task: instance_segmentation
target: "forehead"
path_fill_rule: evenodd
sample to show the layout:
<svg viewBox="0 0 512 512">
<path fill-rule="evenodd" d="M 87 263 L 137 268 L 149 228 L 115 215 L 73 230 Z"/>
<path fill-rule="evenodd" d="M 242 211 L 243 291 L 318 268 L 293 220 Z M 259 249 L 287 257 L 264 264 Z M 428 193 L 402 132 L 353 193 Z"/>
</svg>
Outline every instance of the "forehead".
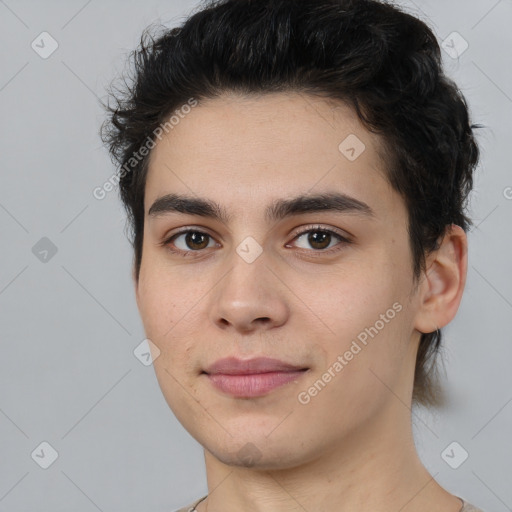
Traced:
<svg viewBox="0 0 512 512">
<path fill-rule="evenodd" d="M 384 209 L 396 201 L 384 172 L 386 162 L 382 158 L 382 146 L 379 137 L 365 129 L 352 108 L 341 102 L 328 102 L 318 97 L 295 93 L 277 93 L 251 96 L 227 95 L 200 102 L 164 135 L 151 152 L 146 183 L 146 213 L 156 199 L 167 193 L 176 193 L 209 197 L 219 203 L 230 205 L 235 212 L 252 208 L 263 210 L 272 199 L 315 193 L 341 192 L 373 205 L 374 210 Z"/>
</svg>

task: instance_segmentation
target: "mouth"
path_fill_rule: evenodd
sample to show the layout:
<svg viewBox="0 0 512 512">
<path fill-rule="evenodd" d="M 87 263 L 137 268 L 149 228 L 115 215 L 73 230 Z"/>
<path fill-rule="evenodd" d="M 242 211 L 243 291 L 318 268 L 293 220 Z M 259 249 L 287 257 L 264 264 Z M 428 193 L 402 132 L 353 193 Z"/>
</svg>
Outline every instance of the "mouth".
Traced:
<svg viewBox="0 0 512 512">
<path fill-rule="evenodd" d="M 290 382 L 300 379 L 310 369 L 279 360 L 263 357 L 244 360 L 231 357 L 219 360 L 202 372 L 216 389 L 226 394 L 239 398 L 252 398 L 266 395 L 272 391 Z"/>
</svg>

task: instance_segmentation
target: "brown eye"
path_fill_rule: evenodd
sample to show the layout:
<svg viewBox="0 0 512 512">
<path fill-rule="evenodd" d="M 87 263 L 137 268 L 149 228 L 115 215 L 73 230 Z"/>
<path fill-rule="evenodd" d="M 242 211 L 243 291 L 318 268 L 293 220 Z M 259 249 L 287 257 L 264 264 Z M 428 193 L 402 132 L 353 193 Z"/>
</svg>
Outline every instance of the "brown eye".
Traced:
<svg viewBox="0 0 512 512">
<path fill-rule="evenodd" d="M 328 247 L 331 239 L 331 234 L 327 232 L 321 231 L 311 231 L 308 236 L 308 243 L 310 243 L 313 248 L 318 249 L 324 249 Z"/>
<path fill-rule="evenodd" d="M 208 245 L 208 241 L 209 235 L 199 232 L 190 231 L 185 234 L 185 245 L 190 248 L 196 250 L 205 249 Z M 206 240 L 206 245 L 205 243 Z"/>
<path fill-rule="evenodd" d="M 350 243 L 350 240 L 335 232 L 334 231 L 321 228 L 310 228 L 297 234 L 294 240 L 298 241 L 305 238 L 305 245 L 298 247 L 304 249 L 312 248 L 316 250 L 316 252 L 332 252 L 325 249 L 329 249 L 332 247 L 331 242 L 336 239 L 338 239 L 339 243 L 333 245 L 338 245 L 342 246 Z M 309 252 L 315 252 L 314 250 Z"/>
<path fill-rule="evenodd" d="M 209 242 L 214 240 L 209 234 L 196 230 L 185 230 L 175 234 L 163 242 L 163 245 L 167 247 L 171 252 L 185 254 L 192 252 L 199 252 L 209 247 Z"/>
</svg>

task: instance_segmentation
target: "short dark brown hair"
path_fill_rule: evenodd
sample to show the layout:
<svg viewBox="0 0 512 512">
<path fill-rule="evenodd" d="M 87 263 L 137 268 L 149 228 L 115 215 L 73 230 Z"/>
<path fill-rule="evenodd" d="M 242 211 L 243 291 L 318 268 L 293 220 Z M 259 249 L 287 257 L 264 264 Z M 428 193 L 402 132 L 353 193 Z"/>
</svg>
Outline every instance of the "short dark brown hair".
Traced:
<svg viewBox="0 0 512 512">
<path fill-rule="evenodd" d="M 112 94 L 115 106 L 105 106 L 110 117 L 102 127 L 102 137 L 116 163 L 123 168 L 144 142 L 167 117 L 193 97 L 197 100 L 214 98 L 227 91 L 244 95 L 294 91 L 342 101 L 352 106 L 366 128 L 381 136 L 387 154 L 386 171 L 390 184 L 403 197 L 408 213 L 408 229 L 415 282 L 425 270 L 425 256 L 439 247 L 439 240 L 452 222 L 467 231 L 472 224 L 465 211 L 480 153 L 472 130 L 482 126 L 470 124 L 467 104 L 457 85 L 443 74 L 439 44 L 427 24 L 390 3 L 373 0 L 222 0 L 209 2 L 174 29 L 167 29 L 155 39 L 147 29 L 143 32 L 139 46 L 132 54 L 134 75 L 130 84 Z M 120 194 L 130 221 L 135 274 L 138 281 L 142 255 L 144 220 L 144 197 L 148 160 L 146 155 L 119 179 Z M 441 393 L 435 375 L 435 358 L 441 345 L 441 330 L 421 335 L 415 370 L 413 402 L 428 406 L 439 405 Z"/>
</svg>

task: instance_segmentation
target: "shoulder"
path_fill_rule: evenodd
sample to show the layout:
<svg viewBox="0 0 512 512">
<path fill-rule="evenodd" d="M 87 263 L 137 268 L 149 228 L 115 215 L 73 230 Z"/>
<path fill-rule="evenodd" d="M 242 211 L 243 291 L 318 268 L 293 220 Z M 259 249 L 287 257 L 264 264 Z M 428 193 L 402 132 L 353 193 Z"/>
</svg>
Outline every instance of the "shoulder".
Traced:
<svg viewBox="0 0 512 512">
<path fill-rule="evenodd" d="M 460 512 L 484 512 L 479 508 L 461 498 L 459 498 L 463 501 L 464 505 Z M 177 510 L 174 512 L 191 512 L 197 504 L 206 498 L 206 496 L 205 496 L 201 498 L 188 505 Z"/>
<path fill-rule="evenodd" d="M 188 506 L 181 508 L 175 511 L 176 512 L 191 512 L 193 509 L 193 505 L 188 505 Z"/>
<path fill-rule="evenodd" d="M 192 503 L 175 511 L 176 512 L 191 512 L 199 502 L 203 501 L 206 497 L 207 496 L 203 496 Z"/>
<path fill-rule="evenodd" d="M 484 512 L 479 508 L 466 501 L 461 498 L 464 503 L 464 505 L 460 512 Z"/>
</svg>

